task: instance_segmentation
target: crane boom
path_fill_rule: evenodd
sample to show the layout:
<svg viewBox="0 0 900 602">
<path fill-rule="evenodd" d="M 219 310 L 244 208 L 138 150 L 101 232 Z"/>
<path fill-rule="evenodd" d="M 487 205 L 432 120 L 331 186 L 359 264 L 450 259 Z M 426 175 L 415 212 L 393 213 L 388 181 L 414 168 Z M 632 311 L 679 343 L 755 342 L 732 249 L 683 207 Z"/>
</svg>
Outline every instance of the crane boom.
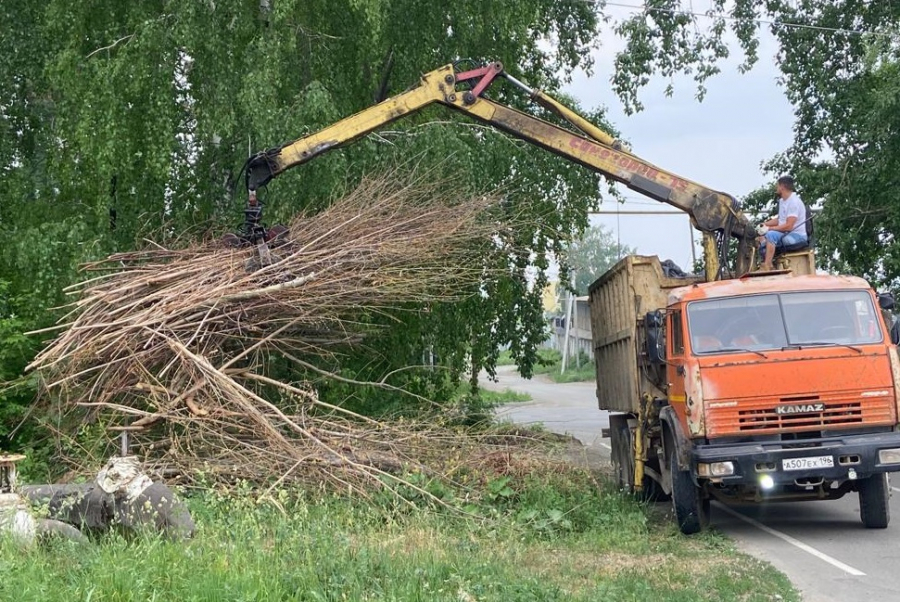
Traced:
<svg viewBox="0 0 900 602">
<path fill-rule="evenodd" d="M 248 159 L 246 183 L 254 201 L 257 189 L 288 169 L 311 160 L 328 151 L 348 144 L 390 123 L 433 104 L 441 104 L 562 157 L 580 164 L 648 197 L 675 207 L 689 215 L 693 225 L 703 233 L 707 280 L 717 280 L 723 277 L 728 255 L 729 241 L 736 237 L 738 244 L 735 266 L 729 275 L 741 276 L 750 270 L 755 233 L 735 198 L 728 194 L 714 190 L 658 167 L 628 151 L 609 134 L 543 92 L 533 90 L 504 72 L 501 63 L 493 63 L 478 69 L 460 72 L 451 63 L 423 75 L 417 86 L 341 120 L 315 133 L 282 146 L 264 151 Z M 579 131 L 574 132 L 537 117 L 489 99 L 481 95 L 499 75 L 527 92 L 536 103 L 560 116 Z"/>
</svg>

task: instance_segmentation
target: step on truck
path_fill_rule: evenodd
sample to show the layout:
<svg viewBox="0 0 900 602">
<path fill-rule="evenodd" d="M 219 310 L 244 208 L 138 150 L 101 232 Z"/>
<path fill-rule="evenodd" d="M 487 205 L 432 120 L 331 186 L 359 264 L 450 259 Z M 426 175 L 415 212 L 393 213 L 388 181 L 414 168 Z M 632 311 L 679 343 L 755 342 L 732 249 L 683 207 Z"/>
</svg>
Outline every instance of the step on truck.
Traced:
<svg viewBox="0 0 900 602">
<path fill-rule="evenodd" d="M 709 282 L 700 276 L 673 277 L 655 256 L 627 256 L 591 285 L 589 295 L 599 409 L 609 411 L 613 469 L 618 485 L 649 500 L 671 500 L 678 527 L 685 534 L 697 533 L 707 524 L 711 499 L 726 504 L 764 504 L 769 502 L 837 499 L 849 493 L 859 494 L 861 522 L 867 528 L 886 528 L 889 520 L 889 473 L 900 470 L 900 426 L 898 420 L 900 365 L 882 310 L 891 307 L 892 298 L 877 293 L 862 278 L 816 274 L 806 270 L 749 273 L 740 278 Z"/>
</svg>

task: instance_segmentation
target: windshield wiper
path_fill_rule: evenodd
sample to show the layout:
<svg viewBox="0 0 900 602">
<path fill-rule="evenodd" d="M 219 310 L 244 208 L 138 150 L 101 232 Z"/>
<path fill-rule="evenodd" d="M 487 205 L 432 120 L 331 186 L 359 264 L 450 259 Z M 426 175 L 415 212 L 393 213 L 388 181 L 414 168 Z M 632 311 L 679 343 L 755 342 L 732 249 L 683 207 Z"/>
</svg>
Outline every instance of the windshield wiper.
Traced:
<svg viewBox="0 0 900 602">
<path fill-rule="evenodd" d="M 839 346 L 851 349 L 861 354 L 864 353 L 862 349 L 856 346 L 848 344 L 828 341 L 828 342 L 811 341 L 813 342 L 805 342 L 801 344 L 791 344 L 783 349 L 795 348 L 798 349 L 803 349 L 804 347 L 819 346 Z"/>
<path fill-rule="evenodd" d="M 715 350 L 715 352 L 749 352 L 754 353 L 764 358 L 764 359 L 768 359 L 767 355 L 759 351 L 751 349 L 745 348 L 737 348 L 734 347 L 730 348 L 720 348 Z"/>
</svg>

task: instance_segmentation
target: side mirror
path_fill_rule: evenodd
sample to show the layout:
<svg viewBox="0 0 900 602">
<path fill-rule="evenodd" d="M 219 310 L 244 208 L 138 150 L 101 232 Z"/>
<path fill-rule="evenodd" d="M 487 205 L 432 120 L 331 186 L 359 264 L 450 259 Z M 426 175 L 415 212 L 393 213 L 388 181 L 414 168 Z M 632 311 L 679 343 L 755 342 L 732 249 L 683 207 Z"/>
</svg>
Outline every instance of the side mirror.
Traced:
<svg viewBox="0 0 900 602">
<path fill-rule="evenodd" d="M 646 349 L 649 360 L 651 364 L 665 364 L 665 330 L 664 326 L 665 322 L 663 312 L 657 311 L 646 313 L 644 320 L 646 339 Z"/>
<path fill-rule="evenodd" d="M 895 301 L 892 293 L 888 292 L 886 293 L 878 293 L 878 299 L 879 305 L 882 310 L 886 310 L 888 311 L 894 309 L 895 305 Z"/>
<path fill-rule="evenodd" d="M 890 329 L 890 336 L 891 340 L 894 345 L 900 345 L 900 320 L 895 319 Z"/>
</svg>

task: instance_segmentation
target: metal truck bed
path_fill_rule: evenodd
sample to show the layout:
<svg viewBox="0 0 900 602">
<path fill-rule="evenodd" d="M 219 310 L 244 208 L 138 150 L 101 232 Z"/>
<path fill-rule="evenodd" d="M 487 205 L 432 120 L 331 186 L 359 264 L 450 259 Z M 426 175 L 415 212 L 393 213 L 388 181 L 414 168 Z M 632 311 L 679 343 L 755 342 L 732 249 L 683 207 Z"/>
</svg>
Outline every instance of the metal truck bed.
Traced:
<svg viewBox="0 0 900 602">
<path fill-rule="evenodd" d="M 621 412 L 636 412 L 641 394 L 646 392 L 659 397 L 665 394 L 649 378 L 645 353 L 644 316 L 649 312 L 665 308 L 669 290 L 703 281 L 703 277 L 674 278 L 665 276 L 658 256 L 629 255 L 622 259 L 592 284 L 589 289 L 589 303 L 596 373 L 596 395 L 600 409 Z"/>
</svg>

